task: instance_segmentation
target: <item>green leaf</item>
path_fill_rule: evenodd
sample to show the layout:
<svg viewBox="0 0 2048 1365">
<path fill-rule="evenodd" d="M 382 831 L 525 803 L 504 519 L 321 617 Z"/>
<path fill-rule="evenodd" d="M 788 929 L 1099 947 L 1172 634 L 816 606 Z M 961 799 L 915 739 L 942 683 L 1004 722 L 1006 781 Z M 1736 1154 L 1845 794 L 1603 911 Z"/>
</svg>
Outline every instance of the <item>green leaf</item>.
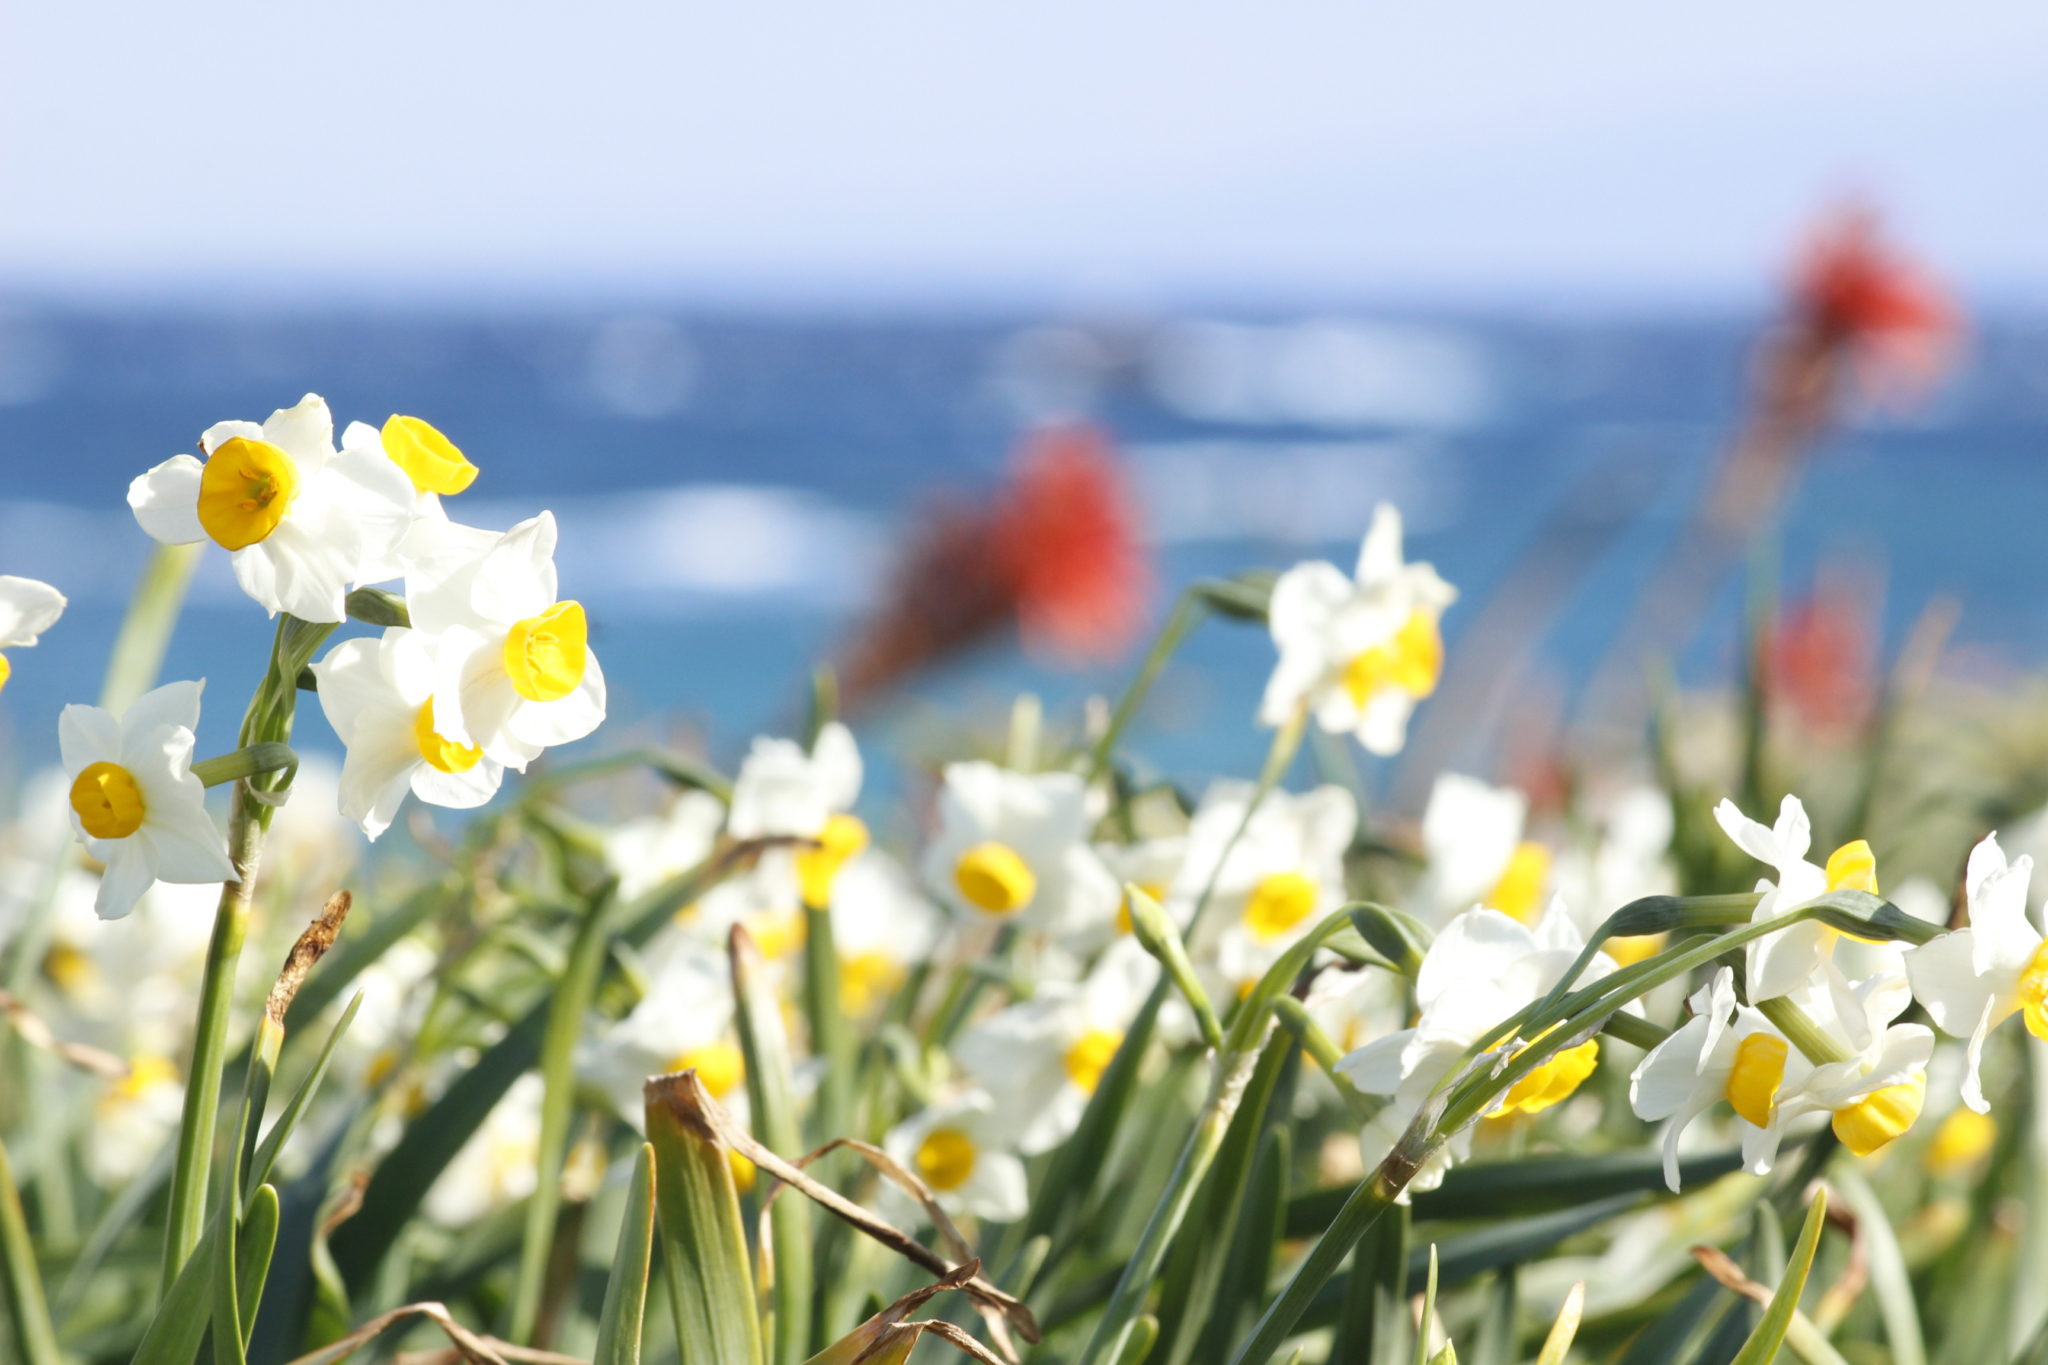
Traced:
<svg viewBox="0 0 2048 1365">
<path fill-rule="evenodd" d="M 5 1148 L 0 1145 L 0 1290 L 4 1290 L 15 1356 L 24 1365 L 63 1365 L 42 1285 L 33 1244 Z"/>
<path fill-rule="evenodd" d="M 653 1147 L 643 1143 L 636 1157 L 619 1238 L 598 1321 L 598 1334 L 591 1365 L 639 1365 L 655 1223 L 655 1176 Z"/>
<path fill-rule="evenodd" d="M 249 1201 L 239 1239 L 237 1262 L 238 1297 L 241 1308 L 240 1331 L 245 1345 L 252 1330 L 274 1253 L 282 1206 L 275 1186 L 266 1183 L 259 1186 Z"/>
<path fill-rule="evenodd" d="M 1575 1208 L 1587 1201 L 1620 1194 L 1651 1192 L 1667 1196 L 1660 1152 L 1652 1149 L 1585 1155 L 1532 1156 L 1517 1160 L 1462 1163 L 1449 1171 L 1438 1189 L 1413 1195 L 1415 1217 L 1428 1220 L 1487 1219 Z M 1316 1190 L 1293 1199 L 1288 1209 L 1287 1236 L 1311 1237 L 1326 1228 L 1351 1191 L 1348 1186 Z M 1689 1191 L 1742 1168 L 1739 1149 L 1688 1157 L 1680 1162 L 1681 1185 Z"/>
<path fill-rule="evenodd" d="M 1825 1222 L 1826 1188 L 1821 1185 L 1816 1190 L 1788 1269 L 1755 1329 L 1731 1365 L 1766 1365 L 1775 1358 L 1796 1313 Z"/>
<path fill-rule="evenodd" d="M 1397 1206 L 1373 1223 L 1358 1241 L 1341 1299 L 1336 1338 L 1330 1360 L 1369 1365 L 1392 1365 L 1401 1359 L 1408 1329 L 1407 1300 L 1407 1238 L 1409 1227 L 1409 1208 Z"/>
<path fill-rule="evenodd" d="M 646 1090 L 646 1124 L 655 1160 L 656 1204 L 681 1365 L 764 1365 L 759 1308 L 729 1149 L 700 1119 L 690 1087 L 702 1093 L 693 1071 L 649 1080 Z"/>
<path fill-rule="evenodd" d="M 561 1201 L 561 1178 L 576 1095 L 575 1050 L 583 1032 L 607 948 L 605 924 L 614 899 L 616 880 L 608 881 L 587 901 L 563 972 L 552 995 L 540 1056 L 543 1096 L 535 1161 L 540 1180 L 526 1202 L 524 1226 L 510 1317 L 509 1340 L 530 1344 L 538 1320 Z"/>
<path fill-rule="evenodd" d="M 1427 1249 L 1425 1288 L 1413 1358 L 1413 1365 L 1433 1365 L 1426 1357 L 1431 1325 L 1436 1317 L 1436 1303 L 1439 1284 L 1439 1265 L 1436 1245 L 1432 1242 Z"/>
<path fill-rule="evenodd" d="M 1585 1295 L 1585 1281 L 1578 1281 L 1570 1290 L 1541 1348 L 1536 1365 L 1563 1365 L 1582 1319 Z"/>
<path fill-rule="evenodd" d="M 1877 1304 L 1894 1365 L 1926 1365 L 1927 1353 L 1918 1313 L 1914 1287 L 1896 1234 L 1880 1199 L 1857 1167 L 1845 1161 L 1836 1164 L 1830 1180 L 1845 1196 L 1863 1239 L 1871 1277 L 1871 1290 Z"/>
<path fill-rule="evenodd" d="M 789 1052 L 777 994 L 764 978 L 761 959 L 744 927 L 734 926 L 729 941 L 729 954 L 752 1129 L 761 1142 L 776 1152 L 795 1160 L 803 1151 L 792 1092 Z M 808 1200 L 786 1197 L 775 1200 L 770 1209 L 774 1312 L 770 1359 L 780 1365 L 800 1365 L 808 1354 L 813 1293 L 811 1209 Z"/>
</svg>

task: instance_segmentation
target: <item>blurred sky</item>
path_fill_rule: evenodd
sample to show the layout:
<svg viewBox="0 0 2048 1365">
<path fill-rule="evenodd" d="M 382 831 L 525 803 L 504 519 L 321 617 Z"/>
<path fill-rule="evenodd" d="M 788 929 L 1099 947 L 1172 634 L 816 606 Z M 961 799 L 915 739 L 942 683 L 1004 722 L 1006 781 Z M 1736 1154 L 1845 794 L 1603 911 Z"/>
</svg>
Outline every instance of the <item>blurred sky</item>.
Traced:
<svg viewBox="0 0 2048 1365">
<path fill-rule="evenodd" d="M 1982 299 L 2048 301 L 2048 181 L 2039 170 L 2048 117 L 2048 5 L 1740 1 L 1684 6 L 1613 0 L 1534 4 L 1104 3 L 1100 0 L 749 3 L 369 0 L 327 5 L 229 0 L 117 5 L 4 0 L 0 21 L 0 286 L 21 292 L 408 299 L 422 293 L 508 298 L 663 288 L 679 296 L 760 302 L 1153 303 L 1354 292 L 1364 297 L 1617 304 L 1754 297 L 1818 203 L 1860 189 L 1889 208 L 1898 232 Z"/>
</svg>

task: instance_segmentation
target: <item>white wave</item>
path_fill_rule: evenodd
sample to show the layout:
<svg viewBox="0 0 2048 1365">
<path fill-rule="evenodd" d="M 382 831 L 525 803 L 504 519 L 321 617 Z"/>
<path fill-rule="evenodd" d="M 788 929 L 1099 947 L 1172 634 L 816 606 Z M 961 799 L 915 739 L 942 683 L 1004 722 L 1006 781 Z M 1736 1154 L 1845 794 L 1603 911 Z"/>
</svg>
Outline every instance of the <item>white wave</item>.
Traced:
<svg viewBox="0 0 2048 1365">
<path fill-rule="evenodd" d="M 1447 328 L 1316 319 L 1272 325 L 1195 321 L 1170 324 L 1157 332 L 1147 353 L 1147 373 L 1154 395 L 1169 408 L 1196 420 L 1250 424 L 1294 424 L 1333 429 L 1372 427 L 1455 429 L 1481 422 L 1493 405 L 1493 380 L 1484 351 L 1467 336 Z"/>
<path fill-rule="evenodd" d="M 1140 445 L 1130 451 L 1139 504 L 1149 537 L 1159 543 L 1253 539 L 1308 544 L 1361 537 L 1376 504 L 1384 500 L 1398 505 L 1409 526 L 1422 531 L 1451 521 L 1462 498 L 1462 464 L 1452 453 L 1412 440 L 1275 442 L 1204 440 Z"/>
</svg>

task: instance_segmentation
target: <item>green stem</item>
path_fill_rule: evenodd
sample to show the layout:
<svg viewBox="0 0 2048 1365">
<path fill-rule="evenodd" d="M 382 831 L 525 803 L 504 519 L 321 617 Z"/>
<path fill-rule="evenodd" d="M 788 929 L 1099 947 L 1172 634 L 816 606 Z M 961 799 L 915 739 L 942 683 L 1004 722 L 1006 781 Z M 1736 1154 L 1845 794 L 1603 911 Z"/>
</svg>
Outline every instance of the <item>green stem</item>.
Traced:
<svg viewBox="0 0 2048 1365">
<path fill-rule="evenodd" d="M 1171 657 L 1207 613 L 1207 603 L 1195 587 L 1189 587 L 1180 595 L 1132 681 L 1125 690 L 1102 733 L 1091 750 L 1086 777 L 1090 786 L 1109 771 L 1117 743 Z"/>
<path fill-rule="evenodd" d="M 1799 1006 L 1788 997 L 1780 996 L 1757 1003 L 1757 1009 L 1815 1066 L 1842 1062 L 1849 1059 L 1849 1053 Z"/>
<path fill-rule="evenodd" d="M 4 1291 L 17 1356 L 23 1365 L 63 1365 L 44 1294 L 32 1242 L 4 1146 L 0 1146 L 0 1291 Z"/>
<path fill-rule="evenodd" d="M 204 967 L 173 1171 L 162 1264 L 162 1286 L 167 1293 L 199 1239 L 205 1217 L 210 1164 L 225 1066 L 236 969 L 246 936 L 261 852 L 278 794 L 288 791 L 292 768 L 257 773 L 236 782 L 230 810 L 226 845 L 237 876 L 222 888 Z M 268 667 L 246 710 L 238 743 L 243 748 L 289 742 L 296 703 L 296 677 L 335 625 L 308 623 L 286 614 L 279 617 Z"/>
<path fill-rule="evenodd" d="M 241 779 L 284 770 L 297 764 L 299 758 L 288 744 L 269 742 L 251 745 L 226 754 L 194 762 L 190 770 L 205 786 L 210 788 Z"/>
</svg>

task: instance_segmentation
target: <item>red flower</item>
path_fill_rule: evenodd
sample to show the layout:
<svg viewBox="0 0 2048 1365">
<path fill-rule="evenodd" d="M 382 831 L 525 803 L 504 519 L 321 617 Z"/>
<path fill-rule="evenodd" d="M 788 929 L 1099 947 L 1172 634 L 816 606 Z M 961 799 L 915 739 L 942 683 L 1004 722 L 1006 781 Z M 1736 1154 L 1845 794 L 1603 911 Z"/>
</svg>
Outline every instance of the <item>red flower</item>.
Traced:
<svg viewBox="0 0 2048 1365">
<path fill-rule="evenodd" d="M 1768 639 L 1764 676 L 1766 691 L 1775 702 L 1787 706 L 1816 732 L 1837 733 L 1862 725 L 1875 701 L 1873 606 L 1867 588 L 1837 575 L 1822 576 L 1808 596 L 1782 612 Z"/>
<path fill-rule="evenodd" d="M 1107 438 L 1089 425 L 1048 427 L 1028 436 L 1015 454 L 1009 481 L 986 506 L 953 501 L 933 504 L 907 538 L 906 547 L 873 612 L 855 631 L 840 659 L 842 703 L 855 709 L 928 668 L 983 643 L 1014 622 L 1028 644 L 1066 662 L 1107 658 L 1127 644 L 1141 621 L 1149 579 L 1130 500 Z"/>
<path fill-rule="evenodd" d="M 1819 350 L 1845 349 L 1865 391 L 1880 399 L 1911 399 L 1923 393 L 1950 363 L 1960 332 L 1960 317 L 1948 294 L 1922 267 L 1883 240 L 1876 215 L 1864 206 L 1851 204 L 1834 211 L 1814 232 L 1796 269 L 1791 290 L 1795 324 L 1808 333 Z"/>
<path fill-rule="evenodd" d="M 1141 621 L 1150 582 L 1131 501 L 1106 436 L 1094 427 L 1078 423 L 1042 429 L 1027 438 L 1014 457 L 1010 483 L 1000 497 L 992 519 L 993 550 L 1027 642 L 1067 661 L 1112 658 L 1129 642 Z"/>
</svg>

